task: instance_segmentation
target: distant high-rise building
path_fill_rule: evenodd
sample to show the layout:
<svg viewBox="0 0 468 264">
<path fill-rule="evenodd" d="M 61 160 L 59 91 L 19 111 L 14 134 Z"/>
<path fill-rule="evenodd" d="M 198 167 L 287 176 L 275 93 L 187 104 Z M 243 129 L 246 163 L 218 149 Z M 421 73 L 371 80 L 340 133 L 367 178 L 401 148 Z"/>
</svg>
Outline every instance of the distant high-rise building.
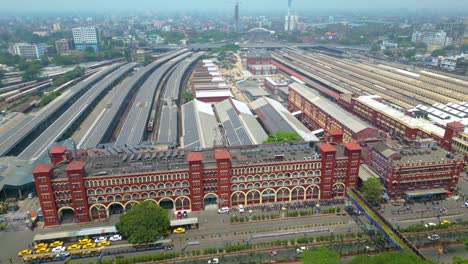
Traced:
<svg viewBox="0 0 468 264">
<path fill-rule="evenodd" d="M 69 48 L 68 41 L 67 39 L 60 39 L 55 42 L 56 49 L 59 54 L 67 53 L 69 52 Z"/>
<path fill-rule="evenodd" d="M 448 22 L 442 23 L 437 25 L 437 30 L 442 30 L 447 33 L 447 37 L 452 39 L 454 43 L 454 44 L 459 45 L 465 31 L 465 25 L 463 21 L 450 21 L 452 22 Z"/>
<path fill-rule="evenodd" d="M 285 17 L 284 31 L 292 31 L 297 29 L 297 25 L 299 21 L 299 19 L 297 15 L 291 15 L 291 8 L 292 0 L 288 0 L 288 9 L 287 14 Z"/>
<path fill-rule="evenodd" d="M 440 31 L 414 31 L 412 35 L 412 42 L 417 43 L 423 43 L 427 45 L 433 45 L 441 47 L 444 47 L 452 44 L 452 38 L 448 37 L 446 32 L 442 30 L 438 30 Z"/>
<path fill-rule="evenodd" d="M 53 31 L 60 31 L 61 29 L 61 24 L 58 22 L 57 22 L 53 24 Z"/>
<path fill-rule="evenodd" d="M 98 31 L 96 27 L 77 27 L 79 28 L 74 28 L 72 29 L 73 35 L 73 39 L 75 47 L 75 49 L 80 50 L 84 50 L 88 47 L 92 47 L 96 52 L 99 48 L 99 40 Z"/>
<path fill-rule="evenodd" d="M 28 59 L 39 59 L 47 54 L 47 45 L 43 43 L 38 44 L 20 43 L 15 43 L 12 47 L 11 51 L 14 55 L 18 55 L 23 58 Z"/>
<path fill-rule="evenodd" d="M 285 16 L 285 26 L 284 30 L 287 31 L 292 31 L 297 30 L 297 26 L 299 22 L 299 18 L 297 15 L 293 15 L 287 14 L 289 15 Z"/>
</svg>

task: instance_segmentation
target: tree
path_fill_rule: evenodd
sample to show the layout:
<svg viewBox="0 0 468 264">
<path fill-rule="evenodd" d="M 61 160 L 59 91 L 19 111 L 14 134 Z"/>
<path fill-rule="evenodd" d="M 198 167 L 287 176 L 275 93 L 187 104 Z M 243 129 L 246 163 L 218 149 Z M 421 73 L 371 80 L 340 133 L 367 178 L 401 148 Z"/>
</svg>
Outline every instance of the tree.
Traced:
<svg viewBox="0 0 468 264">
<path fill-rule="evenodd" d="M 339 253 L 336 252 L 328 249 L 329 248 L 324 247 L 320 247 L 315 249 L 305 250 L 301 253 L 300 258 L 301 256 L 301 262 L 305 264 L 319 263 L 322 264 L 340 264 L 341 261 Z"/>
<path fill-rule="evenodd" d="M 408 59 L 409 59 L 413 58 L 416 54 L 416 50 L 414 49 L 410 49 L 406 51 L 405 50 L 404 57 Z"/>
<path fill-rule="evenodd" d="M 454 256 L 452 260 L 452 263 L 455 264 L 468 264 L 468 260 L 467 258 L 463 258 L 459 256 Z"/>
<path fill-rule="evenodd" d="M 192 101 L 194 99 L 192 93 L 187 90 L 185 90 L 183 94 L 184 102 L 186 103 Z"/>
<path fill-rule="evenodd" d="M 443 49 L 438 49 L 434 50 L 431 54 L 431 56 L 435 57 L 442 56 L 446 56 L 446 51 Z"/>
<path fill-rule="evenodd" d="M 372 44 L 371 51 L 376 52 L 381 50 L 381 49 L 380 45 L 376 44 L 374 44 L 373 46 Z"/>
<path fill-rule="evenodd" d="M 463 44 L 460 49 L 462 51 L 460 52 L 466 53 L 464 52 L 468 52 L 468 44 Z"/>
<path fill-rule="evenodd" d="M 360 264 L 364 263 L 369 264 L 379 264 L 383 263 L 402 264 L 429 264 L 434 263 L 430 261 L 426 261 L 421 259 L 415 255 L 410 253 L 405 253 L 397 251 L 393 252 L 387 252 L 380 254 L 376 256 L 370 257 L 363 255 L 353 258 L 348 264 Z"/>
<path fill-rule="evenodd" d="M 382 197 L 382 194 L 383 186 L 379 179 L 373 178 L 369 178 L 368 180 L 364 181 L 361 190 L 364 196 L 369 202 L 373 204 L 377 204 L 381 201 Z"/>
<path fill-rule="evenodd" d="M 281 131 L 281 130 L 277 132 L 277 133 L 269 135 L 266 141 L 263 142 L 263 144 L 271 144 L 280 143 L 293 142 L 297 142 L 301 141 L 301 139 L 297 133 L 291 132 Z"/>
<path fill-rule="evenodd" d="M 166 210 L 158 206 L 154 203 L 150 201 L 145 201 L 138 204 L 134 205 L 130 211 L 120 217 L 120 221 L 117 223 L 116 227 L 120 234 L 127 238 L 130 243 L 137 244 L 152 242 L 156 240 L 156 237 L 161 236 L 169 227 L 170 222 L 168 214 Z"/>
</svg>

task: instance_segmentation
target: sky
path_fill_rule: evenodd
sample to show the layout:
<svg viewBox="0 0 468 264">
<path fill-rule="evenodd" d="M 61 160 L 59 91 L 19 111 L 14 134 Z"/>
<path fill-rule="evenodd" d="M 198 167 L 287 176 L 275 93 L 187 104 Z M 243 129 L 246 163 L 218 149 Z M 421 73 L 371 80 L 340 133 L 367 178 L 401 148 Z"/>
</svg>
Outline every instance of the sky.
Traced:
<svg viewBox="0 0 468 264">
<path fill-rule="evenodd" d="M 24 13 L 37 12 L 35 13 L 53 12 L 110 11 L 176 11 L 212 11 L 232 10 L 235 0 L 0 0 L 0 12 Z M 389 8 L 394 9 L 459 9 L 468 10 L 468 0 L 293 0 L 293 9 L 299 11 L 303 10 L 324 9 L 385 9 Z M 240 8 L 249 11 L 262 11 L 287 9 L 287 0 L 241 0 Z"/>
</svg>

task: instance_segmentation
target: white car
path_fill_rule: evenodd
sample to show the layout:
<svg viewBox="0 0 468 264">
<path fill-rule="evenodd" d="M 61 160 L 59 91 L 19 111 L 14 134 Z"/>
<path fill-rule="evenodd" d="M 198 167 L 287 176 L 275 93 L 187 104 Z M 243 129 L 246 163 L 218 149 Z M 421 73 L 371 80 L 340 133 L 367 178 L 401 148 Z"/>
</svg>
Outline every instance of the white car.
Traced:
<svg viewBox="0 0 468 264">
<path fill-rule="evenodd" d="M 208 260 L 208 264 L 219 264 L 219 259 L 217 258 L 213 258 L 212 260 Z"/>
<path fill-rule="evenodd" d="M 93 241 L 96 243 L 99 243 L 103 241 L 106 241 L 108 239 L 106 237 L 102 236 L 97 238 Z"/>
<path fill-rule="evenodd" d="M 60 253 L 66 251 L 66 247 L 64 246 L 59 246 L 54 248 L 50 251 L 53 253 Z"/>
<path fill-rule="evenodd" d="M 118 241 L 122 240 L 122 236 L 120 235 L 114 235 L 108 238 L 110 239 L 108 240 L 113 241 Z"/>
<path fill-rule="evenodd" d="M 428 238 L 429 240 L 434 241 L 441 239 L 440 238 L 440 236 L 436 234 L 432 234 L 434 235 L 429 235 Z"/>
<path fill-rule="evenodd" d="M 245 211 L 244 207 L 242 206 L 244 205 L 239 205 L 238 207 L 239 213 L 244 213 Z"/>
<path fill-rule="evenodd" d="M 66 258 L 70 256 L 70 253 L 68 252 L 63 252 L 58 254 L 57 253 L 56 258 Z"/>
<path fill-rule="evenodd" d="M 424 225 L 426 228 L 427 228 L 435 226 L 438 226 L 434 223 L 430 222 Z"/>
<path fill-rule="evenodd" d="M 220 209 L 218 209 L 218 213 L 220 214 L 224 214 L 229 212 L 229 207 L 223 207 Z"/>
<path fill-rule="evenodd" d="M 303 251 L 309 249 L 305 247 L 300 247 L 296 249 L 296 253 L 299 254 L 303 252 Z"/>
</svg>

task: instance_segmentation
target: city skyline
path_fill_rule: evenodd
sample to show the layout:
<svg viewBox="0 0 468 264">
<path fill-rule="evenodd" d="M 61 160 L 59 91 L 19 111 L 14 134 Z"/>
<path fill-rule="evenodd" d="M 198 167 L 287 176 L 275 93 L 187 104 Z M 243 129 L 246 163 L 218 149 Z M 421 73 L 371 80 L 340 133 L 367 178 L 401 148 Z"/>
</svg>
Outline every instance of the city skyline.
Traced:
<svg viewBox="0 0 468 264">
<path fill-rule="evenodd" d="M 21 0 L 4 4 L 2 8 L 2 12 L 17 13 L 28 13 L 81 12 L 92 11 L 96 12 L 117 11 L 165 11 L 169 12 L 180 11 L 229 11 L 233 8 L 235 1 L 196 0 L 198 1 L 184 0 L 176 0 L 169 3 L 161 0 L 140 0 L 135 4 L 135 2 L 103 0 L 98 2 L 87 0 L 76 2 L 59 2 L 51 0 L 45 0 L 40 2 L 29 0 Z M 402 1 L 404 0 L 387 1 L 378 3 L 374 1 L 364 0 L 347 1 L 341 0 L 332 0 L 318 3 L 302 0 L 297 0 L 292 2 L 292 10 L 308 10 L 327 9 L 342 10 L 346 9 L 350 10 L 402 9 L 405 10 L 454 10 L 468 8 L 468 2 L 453 0 L 442 1 L 434 0 L 419 1 L 415 0 Z M 288 2 L 285 0 L 249 0 L 251 1 L 241 1 L 240 8 L 247 12 L 256 11 L 270 11 L 287 10 Z"/>
</svg>

